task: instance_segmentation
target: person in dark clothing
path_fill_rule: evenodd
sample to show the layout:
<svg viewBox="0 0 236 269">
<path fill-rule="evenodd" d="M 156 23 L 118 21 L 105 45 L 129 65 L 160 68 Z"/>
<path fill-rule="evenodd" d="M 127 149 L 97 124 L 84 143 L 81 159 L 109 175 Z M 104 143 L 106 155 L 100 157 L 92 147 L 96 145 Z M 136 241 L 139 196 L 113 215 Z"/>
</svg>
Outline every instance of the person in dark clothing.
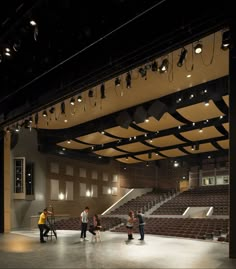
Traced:
<svg viewBox="0 0 236 269">
<path fill-rule="evenodd" d="M 139 230 L 140 236 L 139 240 L 144 240 L 144 224 L 145 226 L 144 218 L 144 214 L 141 213 L 141 211 L 138 211 L 137 218 L 139 222 Z"/>
<path fill-rule="evenodd" d="M 90 225 L 89 232 L 93 234 L 94 235 L 96 235 L 96 232 L 94 232 L 101 229 L 101 223 L 100 219 L 96 213 L 93 217 L 93 223 L 94 224 Z"/>
</svg>

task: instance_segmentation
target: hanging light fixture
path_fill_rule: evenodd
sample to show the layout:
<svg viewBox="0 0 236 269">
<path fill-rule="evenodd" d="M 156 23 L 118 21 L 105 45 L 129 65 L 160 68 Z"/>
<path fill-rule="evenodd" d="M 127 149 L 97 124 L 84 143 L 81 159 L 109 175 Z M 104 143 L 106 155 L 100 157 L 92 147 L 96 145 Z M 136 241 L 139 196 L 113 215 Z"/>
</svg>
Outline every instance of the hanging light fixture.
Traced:
<svg viewBox="0 0 236 269">
<path fill-rule="evenodd" d="M 101 95 L 101 99 L 105 99 L 106 98 L 105 93 L 105 86 L 106 85 L 102 84 L 100 90 Z"/>
<path fill-rule="evenodd" d="M 70 101 L 71 106 L 72 105 L 75 105 L 75 98 L 73 96 Z"/>
<path fill-rule="evenodd" d="M 194 51 L 197 55 L 198 54 L 202 53 L 202 44 L 198 43 L 194 46 Z"/>
<path fill-rule="evenodd" d="M 131 75 L 129 71 L 126 76 L 126 88 L 131 88 Z"/>
<path fill-rule="evenodd" d="M 165 58 L 162 62 L 161 66 L 160 67 L 160 73 L 162 73 L 167 72 L 168 68 L 169 62 L 167 58 Z"/>
<path fill-rule="evenodd" d="M 183 48 L 182 48 L 178 63 L 177 64 L 178 67 L 182 67 L 183 64 L 186 58 L 187 54 L 187 49 Z"/>
<path fill-rule="evenodd" d="M 116 87 L 120 86 L 121 82 L 120 78 L 118 76 L 115 80 L 115 85 Z"/>
</svg>

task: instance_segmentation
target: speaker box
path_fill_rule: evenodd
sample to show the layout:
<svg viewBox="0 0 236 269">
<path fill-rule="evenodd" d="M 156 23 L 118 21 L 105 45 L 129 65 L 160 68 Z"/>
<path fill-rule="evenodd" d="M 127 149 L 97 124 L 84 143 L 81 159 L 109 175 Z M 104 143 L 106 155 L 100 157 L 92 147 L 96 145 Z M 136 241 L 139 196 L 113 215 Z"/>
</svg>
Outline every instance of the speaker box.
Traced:
<svg viewBox="0 0 236 269">
<path fill-rule="evenodd" d="M 163 103 L 158 100 L 157 100 L 149 107 L 148 112 L 149 115 L 154 117 L 158 120 L 160 120 L 162 116 L 163 116 L 166 111 L 167 113 L 167 106 Z"/>
<path fill-rule="evenodd" d="M 136 124 L 141 123 L 145 121 L 147 117 L 147 111 L 142 107 L 144 106 L 140 106 L 138 107 L 137 107 L 134 113 L 134 120 Z"/>
<path fill-rule="evenodd" d="M 122 111 L 122 113 L 121 111 L 116 119 L 117 124 L 121 127 L 127 129 L 128 129 L 128 128 L 132 121 L 132 119 L 128 112 L 126 111 Z"/>
</svg>

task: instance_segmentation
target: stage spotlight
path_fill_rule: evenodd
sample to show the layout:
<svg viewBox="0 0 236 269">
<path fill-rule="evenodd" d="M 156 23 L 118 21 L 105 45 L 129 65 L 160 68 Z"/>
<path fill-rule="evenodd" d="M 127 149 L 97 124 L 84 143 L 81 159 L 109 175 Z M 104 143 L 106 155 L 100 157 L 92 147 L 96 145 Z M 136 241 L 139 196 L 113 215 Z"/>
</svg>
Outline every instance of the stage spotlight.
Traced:
<svg viewBox="0 0 236 269">
<path fill-rule="evenodd" d="M 120 86 L 121 82 L 120 78 L 118 76 L 115 80 L 115 85 L 116 87 Z"/>
<path fill-rule="evenodd" d="M 231 40 L 230 31 L 228 30 L 224 32 L 223 31 L 222 38 L 222 42 L 221 49 L 223 50 L 227 50 L 229 48 Z"/>
<path fill-rule="evenodd" d="M 162 73 L 167 72 L 169 63 L 168 59 L 164 59 L 162 62 L 161 66 L 160 67 L 160 73 Z"/>
<path fill-rule="evenodd" d="M 151 65 L 151 69 L 154 73 L 155 72 L 158 70 L 158 66 L 156 61 L 154 61 Z"/>
<path fill-rule="evenodd" d="M 202 53 L 202 44 L 199 43 L 195 45 L 197 46 L 194 47 L 194 51 L 197 55 L 198 54 Z"/>
<path fill-rule="evenodd" d="M 75 105 L 75 98 L 73 96 L 70 101 L 71 106 L 72 105 Z"/>
<path fill-rule="evenodd" d="M 187 55 L 187 50 L 184 48 L 182 48 L 178 63 L 177 64 L 178 67 L 182 67 L 183 64 Z"/>
<path fill-rule="evenodd" d="M 141 75 L 141 77 L 146 77 L 147 72 L 146 69 L 141 67 L 142 68 L 138 68 L 140 69 L 138 70 Z"/>
<path fill-rule="evenodd" d="M 131 74 L 128 72 L 126 76 L 126 88 L 131 88 Z"/>
<path fill-rule="evenodd" d="M 106 98 L 105 93 L 105 86 L 106 85 L 102 84 L 100 90 L 101 95 L 101 99 L 105 99 Z"/>
<path fill-rule="evenodd" d="M 82 102 L 82 96 L 80 94 L 77 99 L 78 102 Z"/>
</svg>

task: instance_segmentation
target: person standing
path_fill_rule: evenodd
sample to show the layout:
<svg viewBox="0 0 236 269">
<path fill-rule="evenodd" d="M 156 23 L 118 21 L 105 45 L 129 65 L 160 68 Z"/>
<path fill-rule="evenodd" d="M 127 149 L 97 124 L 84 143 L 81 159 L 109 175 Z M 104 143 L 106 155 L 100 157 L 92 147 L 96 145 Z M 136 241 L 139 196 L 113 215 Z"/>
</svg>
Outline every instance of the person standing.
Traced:
<svg viewBox="0 0 236 269">
<path fill-rule="evenodd" d="M 86 236 L 87 227 L 88 221 L 88 217 L 89 207 L 85 207 L 84 211 L 82 212 L 80 218 L 81 216 L 81 240 L 87 241 Z"/>
<path fill-rule="evenodd" d="M 144 214 L 141 213 L 141 211 L 138 211 L 137 217 L 139 222 L 139 230 L 140 236 L 139 240 L 144 240 L 144 224 L 145 226 L 144 218 Z"/>
<path fill-rule="evenodd" d="M 126 225 L 128 236 L 128 240 L 130 240 L 134 239 L 133 236 L 133 227 L 134 223 L 136 220 L 134 217 L 134 212 L 131 210 L 130 212 L 129 210 L 128 217 Z"/>
<path fill-rule="evenodd" d="M 38 227 L 40 231 L 40 241 L 41 243 L 45 243 L 44 237 L 47 237 L 50 230 L 49 226 L 46 223 L 47 218 L 48 214 L 52 214 L 52 212 L 48 211 L 46 207 L 40 215 L 38 222 Z"/>
</svg>

